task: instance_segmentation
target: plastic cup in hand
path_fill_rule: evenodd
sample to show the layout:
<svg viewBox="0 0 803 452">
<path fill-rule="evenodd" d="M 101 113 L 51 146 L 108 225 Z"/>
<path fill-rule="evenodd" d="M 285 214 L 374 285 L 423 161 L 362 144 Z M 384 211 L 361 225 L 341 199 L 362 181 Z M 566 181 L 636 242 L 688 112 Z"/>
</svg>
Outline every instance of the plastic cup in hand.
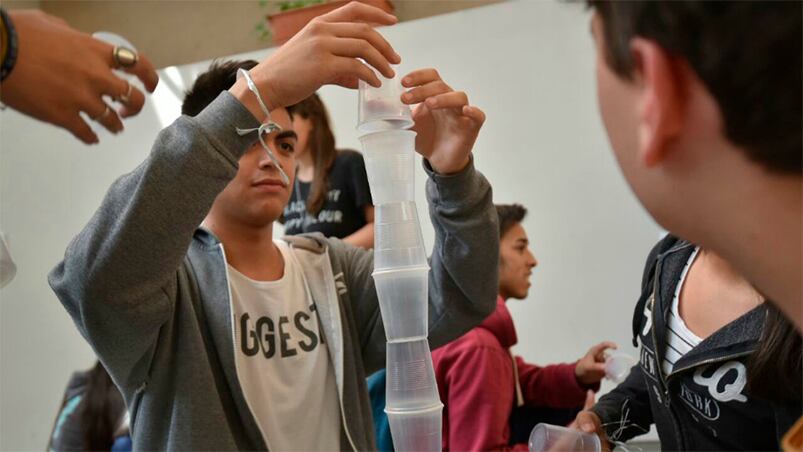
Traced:
<svg viewBox="0 0 803 452">
<path fill-rule="evenodd" d="M 428 266 L 393 270 L 375 271 L 373 275 L 387 340 L 392 341 L 416 338 L 422 339 L 426 346 L 426 339 L 428 332 Z M 431 358 L 427 348 L 427 357 L 430 361 L 431 370 Z M 390 358 L 388 358 L 388 373 L 391 366 Z M 392 351 L 388 343 L 388 352 Z"/>
<path fill-rule="evenodd" d="M 405 412 L 399 412 L 386 409 L 390 426 L 393 442 L 394 450 L 401 452 L 440 452 L 442 448 L 442 404 L 427 409 Z"/>
<path fill-rule="evenodd" d="M 618 384 L 623 382 L 628 376 L 632 367 L 638 362 L 632 357 L 625 353 L 609 349 L 605 351 L 605 368 L 606 378 Z"/>
<path fill-rule="evenodd" d="M 601 452 L 601 445 L 598 435 L 585 433 L 581 431 L 554 425 L 539 423 L 534 428 L 531 433 L 529 440 L 529 448 L 530 452 Z"/>
<path fill-rule="evenodd" d="M 415 141 L 416 133 L 408 130 L 390 130 L 368 134 L 360 137 L 365 161 L 367 174 L 374 204 L 379 205 L 394 202 L 413 201 L 415 194 L 414 179 L 415 157 Z"/>
<path fill-rule="evenodd" d="M 379 78 L 382 83 L 381 87 L 374 87 L 360 79 L 359 87 L 358 122 L 357 131 L 367 133 L 385 130 L 392 130 L 407 129 L 413 125 L 410 107 L 401 101 L 401 96 L 405 91 L 398 78 L 388 79 L 378 74 Z"/>
</svg>

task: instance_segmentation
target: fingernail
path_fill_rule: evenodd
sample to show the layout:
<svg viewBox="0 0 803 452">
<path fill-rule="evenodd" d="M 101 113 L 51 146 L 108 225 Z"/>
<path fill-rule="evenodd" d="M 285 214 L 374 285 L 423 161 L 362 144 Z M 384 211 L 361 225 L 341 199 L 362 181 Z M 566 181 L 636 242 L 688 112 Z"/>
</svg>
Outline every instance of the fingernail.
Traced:
<svg viewBox="0 0 803 452">
<path fill-rule="evenodd" d="M 588 423 L 585 423 L 581 424 L 581 429 L 586 432 L 593 432 L 594 428 L 592 424 Z"/>
<path fill-rule="evenodd" d="M 403 84 L 408 85 L 412 83 L 412 81 L 410 77 L 405 77 L 402 81 Z"/>
<path fill-rule="evenodd" d="M 412 94 L 408 93 L 410 92 L 405 92 L 407 93 L 402 94 L 402 99 L 405 101 L 410 101 L 412 98 Z"/>
<path fill-rule="evenodd" d="M 426 101 L 427 105 L 431 106 L 429 107 L 433 107 L 437 106 L 437 100 L 434 98 L 428 98 Z"/>
</svg>

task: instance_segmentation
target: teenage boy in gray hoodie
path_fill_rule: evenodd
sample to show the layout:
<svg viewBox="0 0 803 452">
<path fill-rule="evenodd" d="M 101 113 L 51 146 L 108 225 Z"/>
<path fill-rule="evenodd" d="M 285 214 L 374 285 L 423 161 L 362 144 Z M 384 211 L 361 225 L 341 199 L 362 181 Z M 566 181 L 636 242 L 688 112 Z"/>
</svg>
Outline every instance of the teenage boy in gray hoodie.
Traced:
<svg viewBox="0 0 803 452">
<path fill-rule="evenodd" d="M 388 43 L 366 23 L 391 25 L 395 18 L 367 5 L 352 4 L 316 19 L 261 64 L 231 63 L 214 66 L 197 84 L 227 68 L 226 84 L 218 87 L 213 100 L 194 117 L 183 116 L 159 134 L 149 157 L 137 169 L 116 181 L 87 227 L 69 244 L 64 260 L 50 274 L 50 284 L 122 392 L 128 406 L 134 449 L 230 450 L 235 449 L 313 450 L 330 449 L 368 450 L 376 448 L 364 376 L 384 366 L 385 336 L 372 277 L 373 253 L 319 235 L 274 242 L 272 228 L 289 198 L 295 172 L 291 119 L 284 107 L 311 95 L 321 84 L 334 83 L 354 88 L 358 77 L 378 86 L 379 79 L 358 57 L 389 77 L 399 58 Z M 429 284 L 429 337 L 433 348 L 461 335 L 493 311 L 497 284 L 498 229 L 488 181 L 472 166 L 471 151 L 485 114 L 468 104 L 466 94 L 451 90 L 434 70 L 419 70 L 404 77 L 405 103 L 419 104 L 414 113 L 418 152 L 424 156 L 431 218 L 436 233 Z M 267 120 L 258 100 L 242 78 L 235 81 L 235 68 L 251 68 L 250 73 L 270 115 L 268 119 L 282 128 L 262 136 L 277 160 L 268 157 L 253 129 Z M 290 179 L 282 180 L 280 168 Z"/>
</svg>

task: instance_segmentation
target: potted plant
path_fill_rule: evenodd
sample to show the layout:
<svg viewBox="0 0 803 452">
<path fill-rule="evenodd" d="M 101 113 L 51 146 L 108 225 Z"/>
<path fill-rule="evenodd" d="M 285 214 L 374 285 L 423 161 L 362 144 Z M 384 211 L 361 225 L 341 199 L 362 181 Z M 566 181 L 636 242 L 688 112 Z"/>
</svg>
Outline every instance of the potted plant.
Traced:
<svg viewBox="0 0 803 452">
<path fill-rule="evenodd" d="M 270 31 L 262 25 L 263 36 L 272 36 L 272 40 L 275 45 L 279 45 L 287 41 L 299 31 L 310 21 L 314 18 L 338 8 L 350 2 L 352 0 L 295 0 L 293 1 L 283 1 L 279 3 L 280 12 L 267 15 Z M 393 12 L 394 8 L 390 0 L 356 0 L 377 7 L 389 12 Z"/>
</svg>

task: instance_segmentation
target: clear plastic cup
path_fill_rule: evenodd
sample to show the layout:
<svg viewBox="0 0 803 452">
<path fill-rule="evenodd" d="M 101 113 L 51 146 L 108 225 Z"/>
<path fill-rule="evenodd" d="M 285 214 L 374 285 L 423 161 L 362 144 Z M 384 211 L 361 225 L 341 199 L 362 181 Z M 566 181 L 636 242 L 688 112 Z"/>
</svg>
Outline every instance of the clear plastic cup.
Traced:
<svg viewBox="0 0 803 452">
<path fill-rule="evenodd" d="M 388 79 L 377 73 L 382 85 L 376 88 L 361 80 L 359 86 L 358 123 L 357 131 L 367 133 L 385 130 L 397 130 L 410 128 L 414 123 L 411 117 L 411 108 L 401 101 L 401 95 L 406 91 L 402 86 L 399 78 Z"/>
<path fill-rule="evenodd" d="M 539 423 L 534 428 L 531 433 L 529 440 L 529 448 L 530 452 L 601 452 L 601 445 L 598 435 L 585 433 L 581 431 L 554 425 Z"/>
<path fill-rule="evenodd" d="M 375 270 L 383 270 L 410 267 L 419 267 L 427 265 L 427 257 L 415 202 L 398 202 L 398 203 L 377 204 L 375 212 L 375 236 L 374 251 L 375 257 L 374 266 Z"/>
<path fill-rule="evenodd" d="M 427 337 L 419 339 L 400 342 L 387 342 L 386 371 L 386 409 L 394 411 L 413 411 L 430 408 L 441 403 L 438 392 L 431 353 L 429 347 Z"/>
<path fill-rule="evenodd" d="M 623 382 L 628 376 L 633 366 L 637 364 L 636 359 L 625 353 L 609 349 L 605 351 L 605 368 L 606 378 L 618 384 Z"/>
<path fill-rule="evenodd" d="M 387 340 L 392 341 L 416 338 L 426 339 L 428 332 L 428 266 L 393 270 L 375 271 L 373 275 Z"/>
<path fill-rule="evenodd" d="M 404 130 L 390 130 L 373 133 L 360 137 L 362 145 L 367 174 L 374 204 L 379 205 L 394 202 L 413 201 L 415 196 L 414 178 L 415 158 L 415 132 Z"/>
<path fill-rule="evenodd" d="M 386 409 L 392 435 L 394 450 L 401 452 L 411 451 L 420 452 L 440 452 L 442 448 L 442 403 L 427 409 L 403 412 Z"/>
</svg>

